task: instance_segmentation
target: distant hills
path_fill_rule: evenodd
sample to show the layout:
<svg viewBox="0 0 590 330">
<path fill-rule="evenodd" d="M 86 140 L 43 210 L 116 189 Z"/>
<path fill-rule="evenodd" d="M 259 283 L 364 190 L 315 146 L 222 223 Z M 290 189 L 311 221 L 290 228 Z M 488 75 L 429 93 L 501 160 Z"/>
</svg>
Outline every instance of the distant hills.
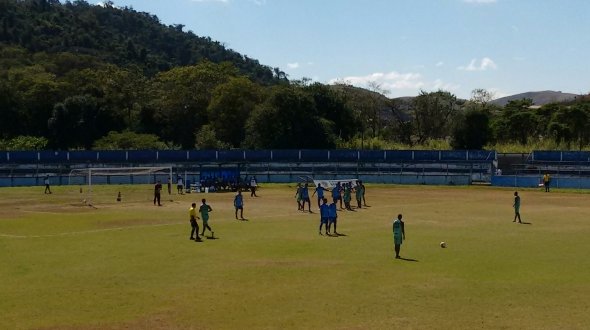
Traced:
<svg viewBox="0 0 590 330">
<path fill-rule="evenodd" d="M 572 101 L 580 95 L 569 93 L 563 93 L 560 91 L 538 91 L 536 92 L 527 92 L 504 97 L 496 99 L 490 102 L 492 104 L 504 107 L 509 102 L 515 100 L 532 99 L 534 105 L 540 106 L 551 103 L 556 103 Z"/>
</svg>

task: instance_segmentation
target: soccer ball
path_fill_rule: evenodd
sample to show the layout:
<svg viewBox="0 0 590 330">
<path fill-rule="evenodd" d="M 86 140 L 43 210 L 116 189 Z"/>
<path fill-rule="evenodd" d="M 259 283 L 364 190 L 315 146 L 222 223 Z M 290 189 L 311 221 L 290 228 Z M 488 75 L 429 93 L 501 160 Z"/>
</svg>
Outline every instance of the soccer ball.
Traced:
<svg viewBox="0 0 590 330">
<path fill-rule="evenodd" d="M 440 247 L 442 248 L 446 248 L 447 246 L 446 242 L 440 242 Z"/>
</svg>

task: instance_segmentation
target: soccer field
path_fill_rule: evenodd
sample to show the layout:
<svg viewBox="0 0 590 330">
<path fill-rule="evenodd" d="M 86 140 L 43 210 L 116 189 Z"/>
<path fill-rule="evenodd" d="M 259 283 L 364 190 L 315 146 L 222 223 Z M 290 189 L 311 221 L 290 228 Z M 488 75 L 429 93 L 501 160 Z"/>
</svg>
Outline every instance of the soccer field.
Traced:
<svg viewBox="0 0 590 330">
<path fill-rule="evenodd" d="M 447 187 L 367 185 L 367 208 L 339 212 L 338 231 L 346 236 L 330 237 L 318 235 L 319 218 L 317 204 L 312 201 L 313 214 L 297 212 L 294 186 L 278 185 L 263 186 L 255 199 L 244 193 L 246 222 L 234 220 L 233 193 L 163 195 L 163 207 L 152 206 L 152 186 L 95 186 L 92 201 L 96 208 L 82 205 L 78 187 L 52 187 L 53 195 L 43 195 L 43 187 L 1 188 L 0 196 L 0 329 L 330 329 L 500 329 L 588 329 L 590 322 L 590 194 L 564 191 L 545 193 L 538 190 L 521 190 L 523 224 L 513 223 L 513 190 L 487 187 Z M 213 210 L 210 223 L 218 239 L 198 243 L 189 240 L 188 207 L 206 197 Z M 406 260 L 393 259 L 392 220 L 399 213 L 403 213 L 407 238 L 400 253 Z M 116 203 L 117 191 L 122 192 L 122 203 Z M 439 247 L 440 241 L 448 242 L 446 250 Z"/>
</svg>

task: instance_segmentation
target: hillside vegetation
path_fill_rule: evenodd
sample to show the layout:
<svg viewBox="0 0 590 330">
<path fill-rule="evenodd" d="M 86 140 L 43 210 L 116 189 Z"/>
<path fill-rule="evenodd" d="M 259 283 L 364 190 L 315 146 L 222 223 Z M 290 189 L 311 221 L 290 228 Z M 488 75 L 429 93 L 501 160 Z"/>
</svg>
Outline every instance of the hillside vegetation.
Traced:
<svg viewBox="0 0 590 330">
<path fill-rule="evenodd" d="M 225 47 L 222 43 L 186 30 L 182 24 L 164 26 L 155 15 L 115 6 L 111 1 L 99 6 L 80 0 L 62 3 L 56 0 L 0 0 L 0 150 L 34 149 L 90 149 L 297 148 L 425 148 L 439 146 L 462 149 L 475 149 L 503 144 L 532 145 L 538 142 L 557 148 L 585 149 L 590 139 L 590 102 L 584 97 L 534 108 L 532 99 L 511 100 L 503 108 L 492 104 L 492 94 L 482 89 L 474 90 L 471 100 L 461 100 L 448 91 L 422 91 L 417 97 L 389 99 L 377 83 L 368 90 L 349 86 L 346 82 L 330 86 L 304 79 L 290 82 L 285 73 Z"/>
</svg>

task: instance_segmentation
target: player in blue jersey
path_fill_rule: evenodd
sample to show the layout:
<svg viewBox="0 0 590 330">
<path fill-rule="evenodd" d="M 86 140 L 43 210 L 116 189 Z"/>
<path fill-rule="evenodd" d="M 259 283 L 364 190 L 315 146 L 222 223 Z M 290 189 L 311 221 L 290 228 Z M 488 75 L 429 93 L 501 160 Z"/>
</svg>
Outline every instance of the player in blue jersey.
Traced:
<svg viewBox="0 0 590 330">
<path fill-rule="evenodd" d="M 394 220 L 393 225 L 393 236 L 394 240 L 395 256 L 396 259 L 400 259 L 400 249 L 404 239 L 405 241 L 405 232 L 404 223 L 402 220 L 402 214 L 399 214 L 396 220 Z"/>
<path fill-rule="evenodd" d="M 328 225 L 329 217 L 329 207 L 327 203 L 327 199 L 323 198 L 323 202 L 320 206 L 320 219 L 319 234 L 322 235 L 322 226 L 325 226 L 325 231 L 326 235 L 329 235 L 329 223 Z"/>
<path fill-rule="evenodd" d="M 303 187 L 301 189 L 301 198 L 302 210 L 305 211 L 305 205 L 307 202 L 308 206 L 308 210 L 310 214 L 311 212 L 312 214 L 311 207 L 308 184 L 306 182 Z"/>
<path fill-rule="evenodd" d="M 337 207 L 335 202 L 334 202 L 329 205 L 328 206 L 328 220 L 329 222 L 328 227 L 328 231 L 329 233 L 332 225 L 333 224 L 334 228 L 333 226 L 334 232 L 333 230 L 334 235 L 338 236 L 337 229 Z"/>
<path fill-rule="evenodd" d="M 320 184 L 319 182 L 312 196 L 315 196 L 317 192 L 318 209 L 320 207 L 322 202 L 324 198 L 324 191 L 328 190 L 321 186 L 321 182 Z"/>
<path fill-rule="evenodd" d="M 336 203 L 336 201 L 340 201 L 340 208 L 342 208 L 342 196 L 341 198 L 342 187 L 339 181 L 334 188 L 332 190 L 332 194 L 333 202 Z"/>
<path fill-rule="evenodd" d="M 243 213 L 243 209 L 244 203 L 242 194 L 240 189 L 234 199 L 235 215 L 236 220 L 238 220 L 238 209 L 240 212 L 240 219 L 243 220 L 244 220 Z"/>
</svg>

